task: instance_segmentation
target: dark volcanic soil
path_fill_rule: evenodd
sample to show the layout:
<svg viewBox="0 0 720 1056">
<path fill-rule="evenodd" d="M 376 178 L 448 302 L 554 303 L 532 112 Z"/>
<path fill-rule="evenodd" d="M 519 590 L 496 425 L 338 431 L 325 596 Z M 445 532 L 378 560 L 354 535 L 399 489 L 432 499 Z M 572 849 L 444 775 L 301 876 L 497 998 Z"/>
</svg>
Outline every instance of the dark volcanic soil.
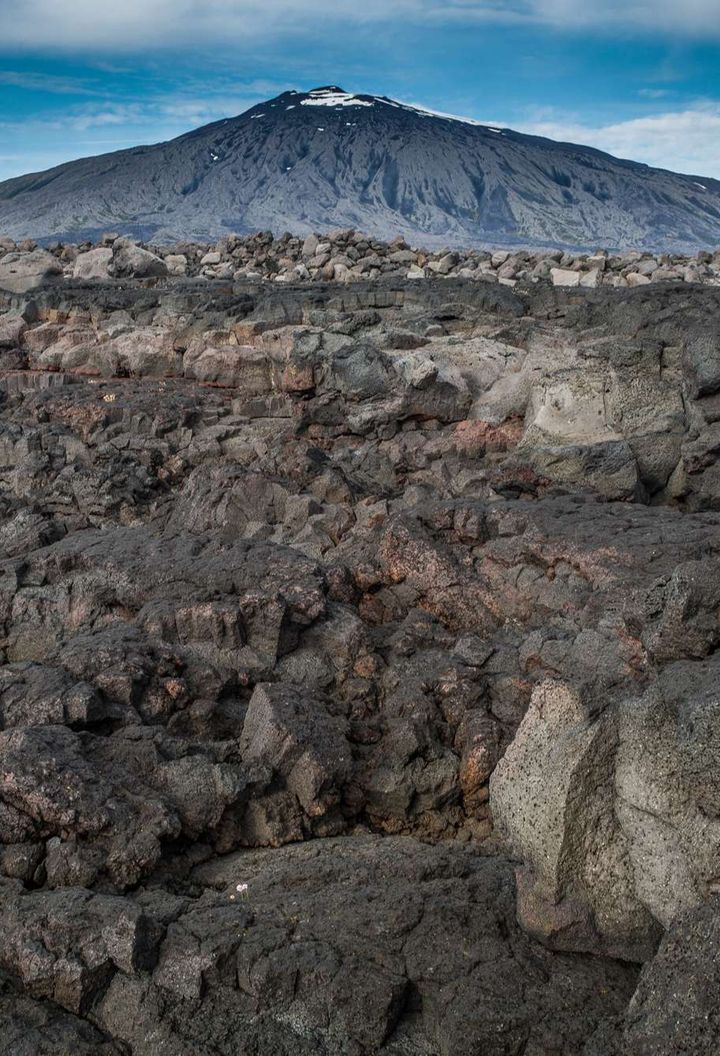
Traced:
<svg viewBox="0 0 720 1056">
<path fill-rule="evenodd" d="M 302 287 L 201 282 L 61 284 L 0 297 L 0 1054 L 25 1056 L 716 1056 L 720 1048 L 720 697 L 720 466 L 720 290 L 689 285 L 616 290 L 513 289 L 453 280 Z"/>
</svg>

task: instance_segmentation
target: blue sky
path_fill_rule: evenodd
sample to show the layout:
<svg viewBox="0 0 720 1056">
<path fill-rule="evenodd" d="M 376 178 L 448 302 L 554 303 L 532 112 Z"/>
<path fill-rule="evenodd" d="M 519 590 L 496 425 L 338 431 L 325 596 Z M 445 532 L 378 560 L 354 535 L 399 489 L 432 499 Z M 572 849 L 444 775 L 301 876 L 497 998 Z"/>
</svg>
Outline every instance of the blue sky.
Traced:
<svg viewBox="0 0 720 1056">
<path fill-rule="evenodd" d="M 0 0 L 0 180 L 74 158 L 170 138 L 208 121 L 235 114 L 287 88 L 306 89 L 333 82 L 351 91 L 374 93 L 522 130 L 595 145 L 612 153 L 685 172 L 720 177 L 720 0 L 507 0 L 155 0 Z"/>
</svg>

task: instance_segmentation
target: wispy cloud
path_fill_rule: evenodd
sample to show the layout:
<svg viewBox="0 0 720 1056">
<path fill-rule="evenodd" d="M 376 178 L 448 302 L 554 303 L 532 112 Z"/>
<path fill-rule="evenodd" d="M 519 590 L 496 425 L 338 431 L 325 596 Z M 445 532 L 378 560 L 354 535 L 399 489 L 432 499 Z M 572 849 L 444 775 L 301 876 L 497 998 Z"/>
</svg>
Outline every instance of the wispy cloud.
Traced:
<svg viewBox="0 0 720 1056">
<path fill-rule="evenodd" d="M 0 70 L 0 85 L 21 88 L 27 90 L 53 94 L 68 95 L 96 95 L 100 94 L 98 89 L 93 87 L 83 80 L 78 78 L 23 71 Z"/>
<path fill-rule="evenodd" d="M 210 95 L 206 97 L 161 96 L 144 101 L 77 108 L 53 120 L 54 127 L 58 127 L 58 123 L 78 131 L 105 126 L 125 126 L 158 128 L 170 121 L 185 129 L 190 129 L 225 117 L 238 115 L 268 97 L 264 93 L 253 93 L 246 95 Z"/>
<path fill-rule="evenodd" d="M 100 151 L 110 150 L 168 139 L 207 123 L 241 113 L 267 98 L 267 92 L 257 90 L 257 84 L 253 83 L 241 94 L 215 94 L 211 92 L 206 95 L 158 94 L 142 101 L 86 102 L 31 116 L 6 117 L 0 121 L 0 152 L 8 150 L 0 155 L 0 178 L 36 168 L 36 155 L 48 166 Z M 54 144 L 54 154 L 46 150 L 23 153 L 14 149 L 19 142 Z M 88 137 L 84 134 L 107 128 L 106 138 Z"/>
<path fill-rule="evenodd" d="M 682 35 L 704 35 L 716 37 L 720 36 L 720 18 L 718 0 L 611 0 L 601 0 L 595 3 L 584 3 L 577 0 L 532 0 L 531 6 L 536 16 L 559 27 L 602 28 L 611 27 L 640 30 L 646 38 L 660 31 L 668 31 Z"/>
<path fill-rule="evenodd" d="M 559 30 L 638 30 L 646 36 L 660 32 L 720 38 L 718 0 L 615 0 L 604 0 L 600 3 L 581 3 L 576 0 L 362 0 L 333 0 L 237 0 L 123 0 L 123 4 L 101 4 L 94 0 L 0 0 L 2 31 L 1 50 L 55 48 L 119 52 L 124 49 L 159 50 L 170 47 L 224 44 L 272 35 L 316 32 L 319 26 L 395 21 L 406 25 L 432 22 L 532 22 L 550 25 Z"/>
<path fill-rule="evenodd" d="M 580 143 L 596 147 L 613 155 L 676 171 L 720 179 L 720 103 L 708 103 L 688 109 L 661 113 L 595 127 L 579 121 L 559 117 L 516 124 L 518 130 L 558 140 Z"/>
</svg>

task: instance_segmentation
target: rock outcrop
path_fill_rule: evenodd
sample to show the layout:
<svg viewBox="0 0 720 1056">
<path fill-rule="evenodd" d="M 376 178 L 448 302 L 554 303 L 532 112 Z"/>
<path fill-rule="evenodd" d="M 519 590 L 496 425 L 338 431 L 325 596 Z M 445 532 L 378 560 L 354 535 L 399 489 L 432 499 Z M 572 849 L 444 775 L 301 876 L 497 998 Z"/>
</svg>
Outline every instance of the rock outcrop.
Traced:
<svg viewBox="0 0 720 1056">
<path fill-rule="evenodd" d="M 0 295 L 0 918 L 0 1035 L 16 1054 L 191 1054 L 465 1054 L 557 1056 L 713 1055 L 717 1048 L 717 900 L 720 871 L 717 686 L 720 633 L 719 292 L 710 285 L 650 283 L 633 289 L 485 283 L 451 274 L 421 282 L 388 273 L 384 282 L 194 280 L 172 274 L 88 281 L 97 260 L 148 261 L 113 240 L 74 277 Z"/>
</svg>

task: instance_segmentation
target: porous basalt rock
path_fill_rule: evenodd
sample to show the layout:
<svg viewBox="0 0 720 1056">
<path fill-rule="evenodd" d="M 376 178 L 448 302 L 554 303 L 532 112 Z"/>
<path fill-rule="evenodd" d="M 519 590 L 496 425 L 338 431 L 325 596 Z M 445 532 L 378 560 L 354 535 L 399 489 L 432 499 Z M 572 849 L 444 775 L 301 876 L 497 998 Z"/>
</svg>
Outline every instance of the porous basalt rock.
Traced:
<svg viewBox="0 0 720 1056">
<path fill-rule="evenodd" d="M 720 600 L 720 409 L 711 360 L 720 296 L 712 287 L 651 282 L 633 289 L 487 283 L 454 275 L 454 256 L 434 280 L 360 281 L 273 282 L 163 277 L 54 282 L 0 299 L 0 657 L 0 1025 L 20 1053 L 185 1053 L 464 1054 L 609 1056 L 678 1051 L 681 1015 L 692 1024 L 692 1053 L 713 1053 L 712 934 L 720 858 L 716 687 Z M 348 232 L 298 248 L 310 274 L 334 245 L 355 246 Z M 387 256 L 407 270 L 409 249 L 394 245 Z"/>
</svg>

